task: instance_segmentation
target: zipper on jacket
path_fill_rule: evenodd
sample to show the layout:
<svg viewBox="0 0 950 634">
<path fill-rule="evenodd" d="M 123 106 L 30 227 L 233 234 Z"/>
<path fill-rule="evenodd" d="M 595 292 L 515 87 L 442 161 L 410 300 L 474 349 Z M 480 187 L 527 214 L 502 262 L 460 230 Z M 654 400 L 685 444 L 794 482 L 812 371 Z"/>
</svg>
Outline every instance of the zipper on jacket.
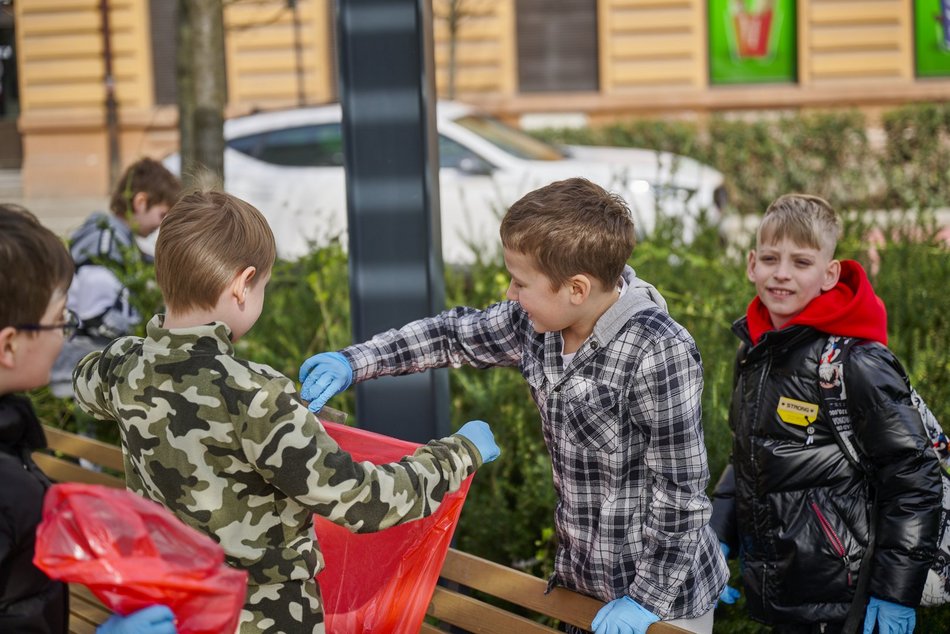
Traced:
<svg viewBox="0 0 950 634">
<path fill-rule="evenodd" d="M 831 524 L 821 511 L 816 502 L 811 501 L 810 505 L 818 520 L 823 533 L 829 542 L 836 555 L 841 558 L 844 563 L 847 574 L 847 583 L 848 587 L 852 587 L 852 575 L 850 565 L 851 561 L 847 554 L 842 541 Z"/>
</svg>

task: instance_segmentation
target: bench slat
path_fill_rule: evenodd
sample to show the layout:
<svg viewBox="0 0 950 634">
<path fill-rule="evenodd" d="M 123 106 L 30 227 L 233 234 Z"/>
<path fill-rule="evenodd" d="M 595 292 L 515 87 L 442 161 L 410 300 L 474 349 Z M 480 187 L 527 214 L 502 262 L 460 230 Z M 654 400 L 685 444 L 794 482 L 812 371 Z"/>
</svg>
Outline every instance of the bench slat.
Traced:
<svg viewBox="0 0 950 634">
<path fill-rule="evenodd" d="M 94 439 L 77 435 L 48 425 L 44 425 L 44 431 L 50 449 L 60 452 L 72 457 L 82 457 L 98 465 L 120 472 L 124 471 L 122 452 L 120 448 Z"/>
<path fill-rule="evenodd" d="M 449 549 L 441 573 L 444 578 L 538 612 L 552 616 L 561 621 L 587 629 L 603 603 L 595 599 L 559 588 L 545 594 L 547 583 L 542 579 L 454 549 Z"/>
<path fill-rule="evenodd" d="M 459 594 L 436 586 L 427 614 L 452 625 L 460 627 L 473 634 L 495 634 L 505 632 L 517 632 L 521 634 L 552 634 L 558 631 L 470 597 Z"/>
<path fill-rule="evenodd" d="M 70 634 L 95 634 L 96 627 L 106 621 L 111 613 L 86 587 L 79 584 L 69 584 L 70 600 L 70 619 L 69 628 Z"/>
<path fill-rule="evenodd" d="M 32 457 L 41 470 L 52 480 L 56 482 L 78 482 L 103 485 L 115 488 L 125 488 L 124 480 L 107 474 L 93 471 L 76 464 L 39 452 L 34 452 Z"/>
</svg>

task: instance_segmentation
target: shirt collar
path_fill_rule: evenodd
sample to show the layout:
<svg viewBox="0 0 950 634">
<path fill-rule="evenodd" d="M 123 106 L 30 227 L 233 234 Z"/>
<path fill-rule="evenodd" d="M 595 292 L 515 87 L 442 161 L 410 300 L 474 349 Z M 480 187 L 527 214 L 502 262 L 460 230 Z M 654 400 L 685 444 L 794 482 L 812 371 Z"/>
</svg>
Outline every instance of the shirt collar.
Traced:
<svg viewBox="0 0 950 634">
<path fill-rule="evenodd" d="M 156 345 L 162 348 L 180 350 L 188 352 L 204 352 L 208 353 L 233 355 L 234 349 L 231 339 L 231 329 L 223 322 L 218 321 L 192 327 L 168 329 L 164 328 L 164 315 L 160 314 L 153 317 L 146 326 L 146 344 Z"/>
</svg>

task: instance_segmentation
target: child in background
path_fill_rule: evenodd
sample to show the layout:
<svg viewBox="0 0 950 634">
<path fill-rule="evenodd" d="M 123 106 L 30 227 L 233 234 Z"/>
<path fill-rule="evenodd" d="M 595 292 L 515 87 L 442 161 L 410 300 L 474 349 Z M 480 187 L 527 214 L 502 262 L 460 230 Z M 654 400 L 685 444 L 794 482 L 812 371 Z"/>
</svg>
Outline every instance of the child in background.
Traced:
<svg viewBox="0 0 950 634">
<path fill-rule="evenodd" d="M 241 634 L 324 632 L 320 593 L 315 578 L 324 563 L 313 533 L 314 513 L 357 532 L 372 532 L 429 515 L 483 463 L 496 459 L 499 452 L 486 423 L 470 421 L 455 435 L 428 443 L 403 460 L 378 466 L 353 460 L 326 432 L 318 419 L 298 399 L 294 382 L 267 366 L 236 358 L 233 343 L 249 331 L 260 315 L 276 252 L 273 234 L 258 209 L 222 192 L 199 192 L 185 195 L 165 217 L 156 246 L 156 275 L 168 312 L 149 321 L 145 337 L 124 337 L 81 360 L 73 377 L 77 403 L 91 416 L 120 424 L 128 488 L 165 506 L 188 524 L 220 542 L 230 565 L 249 571 L 249 588 L 239 630 Z"/>
<path fill-rule="evenodd" d="M 634 226 L 625 201 L 582 178 L 556 182 L 529 193 L 512 206 L 501 223 L 501 240 L 511 281 L 506 300 L 480 311 L 462 306 L 379 335 L 338 352 L 322 353 L 307 360 L 301 368 L 302 395 L 314 412 L 351 382 L 448 366 L 518 366 L 528 382 L 541 415 L 544 438 L 551 456 L 558 501 L 554 520 L 558 543 L 551 583 L 606 601 L 591 626 L 598 634 L 643 634 L 651 623 L 663 619 L 693 632 L 712 632 L 714 604 L 729 575 L 709 522 L 711 507 L 705 491 L 709 476 L 701 422 L 702 362 L 692 337 L 668 315 L 662 296 L 625 264 L 634 247 Z"/>
<path fill-rule="evenodd" d="M 150 158 L 142 158 L 128 167 L 115 185 L 110 200 L 110 213 L 93 213 L 70 238 L 70 250 L 76 270 L 67 298 L 67 307 L 80 317 L 82 325 L 75 336 L 65 344 L 52 369 L 51 391 L 55 397 L 72 398 L 72 372 L 79 360 L 90 352 L 101 349 L 116 337 L 131 334 L 142 319 L 132 304 L 129 291 L 106 263 L 127 267 L 131 257 L 150 262 L 151 256 L 141 251 L 136 242 L 136 236 L 144 238 L 153 234 L 158 228 L 164 216 L 180 195 L 181 185 L 177 178 L 160 163 Z"/>
<path fill-rule="evenodd" d="M 712 522 L 725 552 L 739 555 L 748 608 L 753 619 L 775 626 L 773 631 L 794 634 L 842 632 L 854 602 L 854 624 L 863 617 L 865 634 L 877 626 L 882 633 L 909 634 L 914 630 L 915 613 L 936 547 L 943 491 L 937 461 L 896 359 L 887 348 L 886 312 L 858 262 L 833 259 L 840 230 L 837 214 L 823 198 L 793 193 L 771 203 L 758 229 L 756 247 L 749 255 L 747 273 L 757 292 L 745 315 L 732 326 L 740 341 L 729 422 L 734 434 L 733 456 L 716 489 Z M 837 443 L 819 386 L 819 362 L 829 334 L 866 340 L 854 346 L 843 378 L 860 459 L 874 476 L 851 464 Z M 861 564 L 873 533 L 873 557 Z M 867 583 L 866 597 L 858 588 Z"/>
<path fill-rule="evenodd" d="M 78 322 L 66 308 L 66 293 L 73 275 L 73 264 L 61 240 L 24 209 L 9 205 L 0 205 L 0 308 L 0 480 L 3 484 L 0 488 L 0 632 L 28 632 L 42 634 L 66 634 L 68 630 L 68 592 L 65 584 L 50 579 L 33 564 L 36 529 L 42 518 L 43 499 L 51 483 L 31 458 L 32 452 L 46 447 L 45 435 L 28 397 L 16 393 L 41 387 L 49 382 L 51 367 L 65 340 L 74 332 Z M 97 634 L 175 634 L 174 616 L 166 606 L 152 606 L 127 617 L 114 616 L 97 630 Z"/>
</svg>

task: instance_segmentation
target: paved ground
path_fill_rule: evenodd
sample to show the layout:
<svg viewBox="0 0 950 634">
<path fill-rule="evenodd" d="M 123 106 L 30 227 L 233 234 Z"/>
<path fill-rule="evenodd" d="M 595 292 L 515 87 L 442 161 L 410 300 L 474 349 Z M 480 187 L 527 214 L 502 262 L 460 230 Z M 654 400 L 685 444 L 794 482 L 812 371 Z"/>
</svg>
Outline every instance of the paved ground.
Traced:
<svg viewBox="0 0 950 634">
<path fill-rule="evenodd" d="M 23 206 L 35 214 L 47 226 L 58 234 L 66 237 L 79 226 L 88 215 L 95 211 L 108 209 L 108 197 L 62 198 L 24 198 L 19 170 L 0 170 L 0 203 L 13 203 Z"/>
</svg>

